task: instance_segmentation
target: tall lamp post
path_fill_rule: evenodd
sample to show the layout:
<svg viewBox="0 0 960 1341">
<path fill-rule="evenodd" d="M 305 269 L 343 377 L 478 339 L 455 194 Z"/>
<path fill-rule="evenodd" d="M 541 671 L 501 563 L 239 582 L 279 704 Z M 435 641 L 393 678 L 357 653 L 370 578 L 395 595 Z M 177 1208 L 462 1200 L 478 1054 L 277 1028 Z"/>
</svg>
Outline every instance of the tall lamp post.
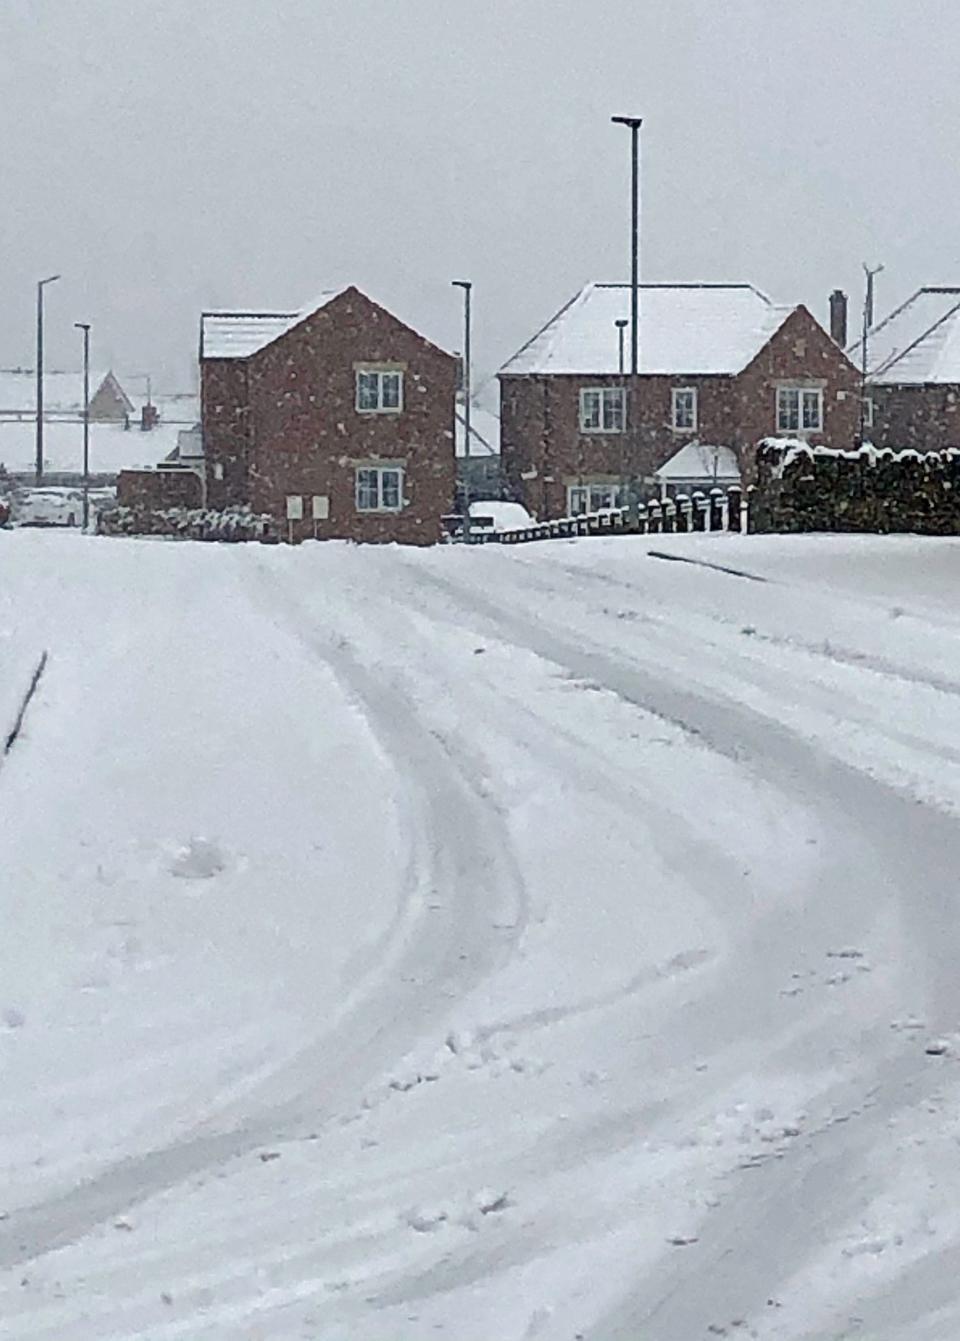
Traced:
<svg viewBox="0 0 960 1341">
<path fill-rule="evenodd" d="M 36 446 L 35 479 L 37 485 L 42 484 L 43 472 L 43 367 L 44 345 L 43 331 L 44 293 L 45 286 L 58 280 L 60 277 L 58 273 L 41 280 L 37 283 L 37 315 L 36 322 L 37 344 L 36 389 Z"/>
<path fill-rule="evenodd" d="M 464 417 L 464 485 L 463 492 L 464 504 L 463 527 L 462 532 L 464 541 L 469 543 L 471 532 L 470 499 L 471 415 L 471 305 L 472 281 L 454 280 L 452 285 L 463 290 L 464 296 L 464 348 L 463 371 Z"/>
<path fill-rule="evenodd" d="M 631 382 L 634 401 L 638 393 L 636 382 L 639 362 L 639 245 L 640 241 L 639 202 L 639 134 L 643 118 L 626 116 L 611 117 L 612 123 L 628 126 L 631 133 L 631 354 L 630 362 Z M 631 522 L 635 521 L 638 513 L 634 484 L 634 462 L 632 459 L 628 502 Z M 634 425 L 638 422 L 638 407 L 634 405 L 625 428 L 634 437 L 635 431 Z"/>
<path fill-rule="evenodd" d="M 618 334 L 618 360 L 619 382 L 622 398 L 626 402 L 625 381 L 625 332 L 628 322 L 624 317 L 614 321 Z M 625 421 L 622 426 L 620 454 L 620 473 L 618 506 L 622 508 L 628 503 L 628 483 L 626 469 L 626 456 L 623 441 L 626 433 L 627 425 Z"/>
<path fill-rule="evenodd" d="M 89 523 L 89 353 L 90 323 L 75 322 L 75 328 L 82 332 L 83 350 L 83 511 L 83 531 L 87 531 Z"/>
</svg>

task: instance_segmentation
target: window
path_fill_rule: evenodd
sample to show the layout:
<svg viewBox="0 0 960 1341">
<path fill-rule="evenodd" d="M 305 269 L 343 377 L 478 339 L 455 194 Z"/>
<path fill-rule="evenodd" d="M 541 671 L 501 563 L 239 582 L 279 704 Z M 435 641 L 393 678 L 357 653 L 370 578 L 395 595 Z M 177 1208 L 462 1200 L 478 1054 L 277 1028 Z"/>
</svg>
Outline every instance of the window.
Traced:
<svg viewBox="0 0 960 1341">
<path fill-rule="evenodd" d="M 358 511 L 366 512 L 377 511 L 400 511 L 403 506 L 403 468 L 393 466 L 359 467 L 356 473 L 356 507 Z"/>
<path fill-rule="evenodd" d="M 780 387 L 777 391 L 777 431 L 782 432 L 803 432 L 818 431 L 822 429 L 823 415 L 823 394 L 821 388 Z"/>
<path fill-rule="evenodd" d="M 622 490 L 618 484 L 604 482 L 569 485 L 567 491 L 568 515 L 574 516 L 622 506 Z"/>
<path fill-rule="evenodd" d="M 625 413 L 625 393 L 623 387 L 611 388 L 583 388 L 580 393 L 580 430 L 586 433 L 620 433 L 624 431 Z"/>
<path fill-rule="evenodd" d="M 356 407 L 358 411 L 368 413 L 399 413 L 402 409 L 403 373 L 399 370 L 358 369 L 356 373 Z"/>
<path fill-rule="evenodd" d="M 875 403 L 872 397 L 866 396 L 863 399 L 863 425 L 865 429 L 874 429 Z"/>
<path fill-rule="evenodd" d="M 698 409 L 696 388 L 673 388 L 672 393 L 672 426 L 674 430 L 692 431 L 697 429 Z"/>
</svg>

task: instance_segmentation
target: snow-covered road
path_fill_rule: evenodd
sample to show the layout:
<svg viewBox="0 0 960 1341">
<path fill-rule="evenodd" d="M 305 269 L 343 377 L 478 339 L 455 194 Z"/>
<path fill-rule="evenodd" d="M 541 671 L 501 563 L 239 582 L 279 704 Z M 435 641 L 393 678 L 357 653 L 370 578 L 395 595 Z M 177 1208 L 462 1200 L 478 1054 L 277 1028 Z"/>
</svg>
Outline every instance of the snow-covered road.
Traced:
<svg viewBox="0 0 960 1341">
<path fill-rule="evenodd" d="M 960 925 L 960 543 L 906 538 L 667 537 L 545 544 L 517 550 L 207 547 L 17 532 L 0 535 L 0 710 L 4 729 L 42 650 L 50 660 L 19 741 L 0 767 L 0 1330 L 19 1339 L 413 1341 L 436 1335 L 463 1341 L 687 1341 L 700 1336 L 953 1341 L 960 1330 Z"/>
</svg>

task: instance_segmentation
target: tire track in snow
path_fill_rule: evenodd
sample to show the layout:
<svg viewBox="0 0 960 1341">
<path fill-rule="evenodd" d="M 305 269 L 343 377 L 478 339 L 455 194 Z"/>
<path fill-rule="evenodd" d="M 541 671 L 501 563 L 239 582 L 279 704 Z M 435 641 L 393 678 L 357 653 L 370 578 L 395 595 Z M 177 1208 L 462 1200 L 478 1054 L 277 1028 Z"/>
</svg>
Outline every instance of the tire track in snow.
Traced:
<svg viewBox="0 0 960 1341">
<path fill-rule="evenodd" d="M 682 678 L 671 680 L 660 667 L 610 655 L 585 641 L 570 642 L 571 620 L 558 627 L 572 600 L 569 587 L 556 586 L 550 606 L 504 609 L 468 581 L 420 571 L 439 594 L 481 616 L 498 635 L 693 731 L 699 740 L 824 813 L 826 830 L 839 843 L 838 876 L 845 875 L 843 904 L 867 925 L 882 901 L 891 900 L 923 960 L 916 996 L 928 995 L 931 1031 L 951 1028 L 960 1010 L 960 987 L 954 967 L 960 958 L 960 927 L 951 907 L 960 861 L 960 823 L 842 762 L 740 702 L 684 686 Z M 891 1117 L 918 1100 L 930 1071 L 913 1051 L 891 1040 L 856 1079 L 834 1091 L 830 1101 L 858 1118 L 834 1124 L 759 1173 L 751 1172 L 721 1230 L 707 1233 L 678 1263 L 675 1253 L 662 1259 L 664 1268 L 607 1315 L 590 1334 L 598 1341 L 633 1341 L 652 1327 L 659 1341 L 687 1341 L 721 1319 L 762 1314 L 764 1300 L 820 1246 L 825 1233 L 847 1219 L 863 1197 L 859 1176 L 873 1133 L 882 1131 Z M 857 841 L 844 855 L 844 827 Z M 868 1091 L 876 1096 L 869 1106 L 861 1105 L 859 1096 Z M 731 1254 L 742 1264 L 736 1273 L 729 1270 Z M 649 655 L 654 660 L 659 649 L 653 641 Z M 785 1225 L 782 1207 L 793 1208 Z"/>
<path fill-rule="evenodd" d="M 307 1124 L 313 1133 L 358 1107 L 364 1089 L 398 1061 L 431 1029 L 439 1029 L 452 1004 L 508 957 L 524 923 L 527 897 L 500 819 L 478 792 L 467 761 L 421 723 L 413 704 L 362 665 L 338 638 L 313 637 L 303 631 L 303 608 L 286 599 L 288 623 L 311 655 L 322 657 L 365 720 L 378 746 L 397 772 L 400 796 L 408 806 L 414 846 L 399 888 L 400 911 L 379 962 L 312 1046 L 257 1080 L 241 1101 L 218 1111 L 191 1137 L 121 1162 L 69 1192 L 16 1211 L 0 1227 L 0 1267 L 26 1263 L 73 1242 L 129 1208 L 214 1166 L 242 1157 L 263 1144 L 292 1137 Z M 277 581 L 265 582 L 258 597 L 267 612 L 285 603 L 285 592 Z M 238 583 L 238 600 L 251 599 Z"/>
</svg>

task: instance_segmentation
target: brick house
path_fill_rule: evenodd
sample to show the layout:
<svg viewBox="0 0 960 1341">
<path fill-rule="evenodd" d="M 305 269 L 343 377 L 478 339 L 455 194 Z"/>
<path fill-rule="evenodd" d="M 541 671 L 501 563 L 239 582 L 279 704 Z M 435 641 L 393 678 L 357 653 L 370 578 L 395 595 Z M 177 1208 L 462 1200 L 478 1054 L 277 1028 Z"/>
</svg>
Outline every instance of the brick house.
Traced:
<svg viewBox="0 0 960 1341">
<path fill-rule="evenodd" d="M 428 544 L 441 538 L 441 517 L 452 509 L 455 486 L 454 419 L 457 361 L 352 286 L 323 296 L 300 312 L 209 312 L 202 314 L 200 340 L 201 409 L 206 504 L 215 509 L 247 506 L 278 521 L 285 536 Z"/>
<path fill-rule="evenodd" d="M 751 447 L 771 435 L 805 438 L 815 444 L 852 447 L 859 423 L 860 376 L 842 348 L 803 306 L 782 308 L 750 285 L 643 285 L 640 300 L 638 377 L 620 372 L 618 323 L 630 318 L 630 286 L 590 283 L 500 370 L 502 470 L 511 494 L 542 520 L 624 503 L 631 490 L 645 497 L 659 493 L 656 471 L 689 442 L 734 450 L 746 478 L 752 473 Z"/>
<path fill-rule="evenodd" d="M 929 451 L 960 445 L 960 287 L 927 287 L 921 289 L 870 330 L 868 338 L 868 379 L 864 436 L 877 447 Z M 861 347 L 858 341 L 847 350 L 852 360 L 861 367 Z"/>
</svg>

